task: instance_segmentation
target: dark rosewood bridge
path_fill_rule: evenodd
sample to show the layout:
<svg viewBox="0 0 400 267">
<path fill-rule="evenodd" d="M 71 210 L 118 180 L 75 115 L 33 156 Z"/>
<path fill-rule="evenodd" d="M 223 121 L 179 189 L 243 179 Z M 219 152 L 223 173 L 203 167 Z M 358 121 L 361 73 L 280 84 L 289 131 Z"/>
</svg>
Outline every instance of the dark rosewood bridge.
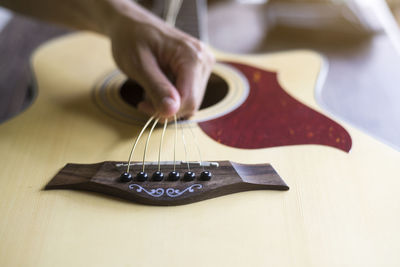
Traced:
<svg viewBox="0 0 400 267">
<path fill-rule="evenodd" d="M 45 189 L 72 189 L 92 191 L 110 195 L 125 199 L 142 204 L 167 206 L 172 205 L 182 205 L 217 197 L 229 194 L 252 190 L 288 190 L 289 188 L 270 164 L 260 164 L 248 165 L 235 163 L 228 161 L 210 162 L 206 162 L 195 164 L 191 163 L 191 171 L 196 174 L 196 178 L 191 181 L 186 181 L 183 177 L 176 181 L 171 181 L 167 177 L 161 181 L 154 181 L 151 178 L 145 181 L 139 181 L 135 178 L 129 182 L 122 182 L 120 178 L 121 172 L 126 167 L 126 163 L 108 161 L 95 164 L 68 164 L 47 184 Z M 201 180 L 200 173 L 203 172 L 205 167 L 212 172 L 212 178 L 207 181 Z M 177 162 L 176 167 L 177 172 L 183 173 L 188 170 L 185 162 Z M 146 170 L 150 173 L 157 171 L 157 164 L 146 163 Z M 131 166 L 132 173 L 136 173 L 140 171 L 142 167 L 141 163 L 133 163 Z M 170 171 L 174 162 L 162 162 L 161 169 Z"/>
</svg>

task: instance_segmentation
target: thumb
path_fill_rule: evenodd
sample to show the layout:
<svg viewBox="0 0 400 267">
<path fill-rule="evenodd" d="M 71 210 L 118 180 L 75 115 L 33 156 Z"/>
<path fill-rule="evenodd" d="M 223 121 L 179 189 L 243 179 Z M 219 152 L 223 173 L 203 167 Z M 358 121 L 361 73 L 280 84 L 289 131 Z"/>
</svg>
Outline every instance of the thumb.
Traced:
<svg viewBox="0 0 400 267">
<path fill-rule="evenodd" d="M 159 66 L 156 59 L 150 52 L 146 51 L 142 56 L 143 67 L 138 82 L 143 86 L 148 99 L 151 101 L 151 105 L 155 111 L 159 116 L 166 117 L 170 117 L 177 113 L 179 109 L 180 105 L 180 96 L 177 90 L 162 71 Z M 149 110 L 150 109 L 146 109 L 145 112 Z"/>
</svg>

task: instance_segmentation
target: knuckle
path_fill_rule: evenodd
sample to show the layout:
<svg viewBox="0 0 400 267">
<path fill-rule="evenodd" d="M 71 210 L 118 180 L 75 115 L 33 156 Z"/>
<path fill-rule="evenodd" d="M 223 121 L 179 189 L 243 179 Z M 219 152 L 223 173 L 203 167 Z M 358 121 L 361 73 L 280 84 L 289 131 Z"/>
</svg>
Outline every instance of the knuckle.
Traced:
<svg viewBox="0 0 400 267">
<path fill-rule="evenodd" d="M 194 49 L 199 53 L 204 53 L 205 49 L 205 45 L 201 42 L 197 40 L 193 39 L 191 39 L 191 44 Z"/>
<path fill-rule="evenodd" d="M 208 61 L 211 55 L 211 54 L 206 46 L 201 42 L 193 38 L 189 38 L 185 40 L 181 40 L 180 45 L 182 52 L 189 56 L 192 59 L 197 61 L 204 62 Z"/>
<path fill-rule="evenodd" d="M 197 59 L 198 57 L 198 51 L 194 48 L 196 47 L 192 46 L 189 42 L 185 42 L 182 44 L 183 48 L 182 50 L 188 55 L 189 55 L 191 59 L 192 58 Z"/>
</svg>

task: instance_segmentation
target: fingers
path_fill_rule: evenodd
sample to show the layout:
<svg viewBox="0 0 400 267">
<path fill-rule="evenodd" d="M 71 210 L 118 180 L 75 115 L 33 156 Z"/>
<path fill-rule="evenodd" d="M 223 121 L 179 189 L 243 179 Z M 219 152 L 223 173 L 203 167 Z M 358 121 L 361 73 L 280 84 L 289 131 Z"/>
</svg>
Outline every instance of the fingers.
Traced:
<svg viewBox="0 0 400 267">
<path fill-rule="evenodd" d="M 170 117 L 174 115 L 181 117 L 187 117 L 193 114 L 199 107 L 202 101 L 207 83 L 214 60 L 212 55 L 201 42 L 171 27 L 157 25 L 136 23 L 128 25 L 126 21 L 122 21 L 111 34 L 113 55 L 115 60 L 120 68 L 130 78 L 137 81 L 145 90 L 146 99 L 138 104 L 138 109 L 149 115 L 156 115 L 162 117 Z M 162 70 L 170 71 L 175 79 L 175 87 Z"/>
<path fill-rule="evenodd" d="M 176 88 L 161 69 L 158 62 L 153 53 L 149 50 L 142 50 L 139 56 L 141 64 L 141 69 L 140 74 L 137 80 L 144 88 L 148 99 L 140 103 L 138 107 L 141 111 L 147 114 L 152 115 L 156 113 L 162 117 L 172 117 L 175 113 L 179 117 L 191 117 L 198 109 L 203 99 L 207 83 L 214 61 L 212 54 L 202 46 L 201 42 L 195 41 L 195 46 L 190 42 L 184 43 L 184 48 L 180 47 L 179 52 L 176 57 L 171 57 L 169 62 L 166 65 L 172 70 L 176 80 Z M 164 52 L 173 53 L 177 51 L 167 51 Z"/>
<path fill-rule="evenodd" d="M 190 59 L 185 61 L 176 71 L 177 78 L 176 81 L 176 85 L 181 97 L 181 106 L 178 112 L 180 116 L 187 117 L 192 116 L 199 108 L 203 99 L 207 84 L 214 61 L 214 58 L 210 52 L 203 47 L 198 46 L 193 50 L 193 46 L 189 47 L 192 51 L 188 52 Z"/>
<path fill-rule="evenodd" d="M 204 82 L 202 80 L 200 67 L 192 64 L 188 64 L 184 65 L 178 73 L 176 84 L 178 90 L 181 96 L 181 105 L 179 111 L 179 115 L 183 117 L 188 117 L 192 116 L 194 112 L 198 109 L 201 103 L 204 94 L 205 88 Z"/>
<path fill-rule="evenodd" d="M 179 93 L 160 68 L 154 56 L 150 50 L 144 49 L 140 54 L 141 69 L 137 78 L 137 80 L 144 88 L 147 99 L 139 104 L 138 108 L 143 112 L 150 115 L 157 113 L 158 116 L 163 117 L 170 117 L 177 113 L 179 109 L 181 100 Z"/>
</svg>

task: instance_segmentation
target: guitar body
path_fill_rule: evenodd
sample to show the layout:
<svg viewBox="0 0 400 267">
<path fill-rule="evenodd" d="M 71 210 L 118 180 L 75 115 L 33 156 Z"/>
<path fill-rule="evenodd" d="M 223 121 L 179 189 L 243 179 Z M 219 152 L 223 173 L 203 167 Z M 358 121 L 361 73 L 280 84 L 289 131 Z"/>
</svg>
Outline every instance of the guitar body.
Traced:
<svg viewBox="0 0 400 267">
<path fill-rule="evenodd" d="M 222 139 L 230 134 L 225 132 L 219 141 L 208 122 L 234 113 L 243 104 L 238 83 L 239 78 L 223 66 L 216 66 L 216 72 L 231 88 L 224 100 L 199 112 L 194 119 L 197 123 L 187 124 L 185 132 L 191 160 L 197 160 L 188 126 L 196 137 L 204 160 L 228 160 L 245 164 L 270 163 L 290 187 L 289 191 L 256 191 L 234 194 L 177 207 L 150 207 L 95 193 L 67 190 L 43 190 L 52 177 L 67 163 L 93 163 L 105 161 L 126 161 L 134 138 L 143 125 L 141 115 L 132 115 L 139 123 L 121 120 L 108 113 L 96 99 L 96 89 L 115 68 L 108 41 L 96 35 L 84 33 L 71 35 L 49 42 L 38 49 L 31 60 L 39 94 L 31 107 L 17 117 L 0 125 L 0 266 L 396 266 L 400 265 L 400 230 L 400 198 L 399 189 L 400 157 L 398 153 L 348 125 L 343 125 L 352 142 L 350 153 L 344 148 L 298 141 L 297 145 L 267 145 L 257 148 L 243 148 L 245 144 L 235 146 Z M 322 56 L 310 51 L 297 51 L 265 55 L 243 56 L 228 55 L 216 51 L 217 60 L 239 64 L 244 64 L 258 69 L 277 73 L 277 81 L 288 95 L 319 113 L 324 114 L 315 101 L 315 91 L 323 64 Z M 172 160 L 174 131 L 172 126 L 167 129 L 163 149 L 163 160 Z M 161 128 L 156 128 L 147 155 L 147 160 L 157 161 Z M 185 159 L 184 147 L 179 142 L 176 151 L 178 159 Z M 122 111 L 133 112 L 127 103 L 119 105 Z M 134 154 L 134 161 L 142 160 L 142 152 Z M 249 124 L 263 124 L 249 117 Z M 144 144 L 142 139 L 137 150 L 143 152 Z M 233 104 L 223 103 L 229 97 Z"/>
</svg>

